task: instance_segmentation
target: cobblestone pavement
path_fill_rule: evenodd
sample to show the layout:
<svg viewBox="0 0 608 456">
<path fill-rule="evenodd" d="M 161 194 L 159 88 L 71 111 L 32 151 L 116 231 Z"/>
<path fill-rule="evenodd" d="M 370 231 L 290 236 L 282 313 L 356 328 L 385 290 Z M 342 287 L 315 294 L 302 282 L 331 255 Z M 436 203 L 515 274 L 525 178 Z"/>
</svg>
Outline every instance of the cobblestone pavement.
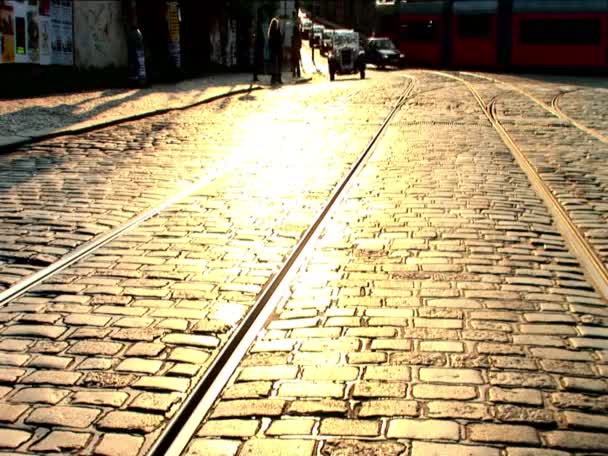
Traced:
<svg viewBox="0 0 608 456">
<path fill-rule="evenodd" d="M 323 138 L 327 120 L 340 115 L 348 122 L 351 115 L 342 104 L 357 93 L 346 86 L 330 92 L 327 86 L 310 92 L 324 104 L 318 105 L 306 100 L 310 93 L 294 90 L 296 101 L 287 106 L 282 97 L 255 94 L 226 99 L 210 107 L 203 107 L 195 111 L 156 117 L 78 136 L 55 139 L 27 147 L 16 153 L 0 157 L 0 289 L 9 286 L 32 272 L 55 261 L 75 247 L 123 223 L 140 212 L 155 206 L 190 183 L 195 182 L 219 170 L 223 173 L 235 168 L 247 166 L 242 158 L 264 140 L 262 128 L 275 123 L 282 116 L 287 126 L 282 142 L 273 145 L 283 148 L 300 116 L 299 109 L 308 120 L 312 137 L 302 139 L 299 148 L 318 147 L 317 138 Z M 339 140 L 343 132 L 338 130 L 330 138 L 327 147 L 341 147 Z M 261 109 L 266 109 L 266 115 L 255 121 L 247 120 Z M 356 122 L 378 121 L 375 114 L 366 114 L 365 118 Z M 285 88 L 283 94 L 293 89 Z"/>
<path fill-rule="evenodd" d="M 607 310 L 554 226 L 549 213 L 463 84 L 427 72 L 411 71 L 417 80 L 413 96 L 395 118 L 370 161 L 337 209 L 306 265 L 291 285 L 291 292 L 261 333 L 189 447 L 189 455 L 391 455 L 552 456 L 608 454 Z M 0 309 L 0 453 L 142 454 L 157 437 L 321 207 L 334 186 L 365 145 L 409 83 L 402 72 L 370 72 L 366 81 L 346 78 L 243 95 L 180 113 L 110 128 L 75 138 L 49 141 L 0 158 L 0 231 L 2 238 L 2 283 L 6 286 L 107 229 L 210 175 L 208 181 L 177 203 Z M 532 108 L 523 116 L 527 101 L 476 79 L 484 98 L 505 97 L 501 117 L 510 132 L 530 141 L 525 152 L 539 152 L 547 135 L 522 136 L 554 122 Z M 573 147 L 583 147 L 588 138 L 558 136 Z M 585 161 L 593 172 L 599 167 L 599 161 Z"/>
<path fill-rule="evenodd" d="M 308 261 L 291 285 L 291 293 L 256 340 L 189 447 L 190 455 L 321 454 L 411 455 L 558 456 L 608 453 L 606 391 L 606 303 L 596 294 L 553 225 L 551 217 L 508 151 L 488 123 L 483 121 L 476 103 L 461 84 L 434 76 L 419 76 L 418 90 L 380 144 L 372 160 L 336 211 Z"/>
<path fill-rule="evenodd" d="M 69 248 L 142 209 L 165 198 L 167 194 L 203 175 L 216 172 L 217 178 L 149 221 L 129 232 L 0 309 L 0 422 L 0 447 L 11 451 L 134 454 L 150 445 L 222 345 L 259 292 L 321 208 L 330 191 L 367 142 L 404 89 L 407 80 L 400 77 L 366 82 L 365 86 L 346 81 L 339 87 L 322 84 L 306 87 L 295 86 L 251 94 L 175 115 L 124 125 L 80 137 L 76 141 L 54 140 L 9 156 L 6 175 L 22 166 L 27 178 L 3 190 L 3 208 L 17 200 L 19 211 L 10 207 L 2 214 L 4 244 L 15 252 L 62 255 Z M 74 240 L 60 252 L 36 251 L 64 239 Z M 6 266 L 4 274 L 20 276 L 15 266 Z M 83 231 L 81 220 L 98 229 Z"/>
<path fill-rule="evenodd" d="M 477 78 L 469 78 L 487 102 L 493 97 L 497 97 L 498 118 L 527 156 L 562 204 L 596 250 L 605 264 L 608 265 L 608 180 L 608 167 L 606 163 L 608 145 L 574 126 L 569 122 L 557 118 L 525 95 L 509 90 L 509 86 L 500 85 Z M 564 99 L 560 104 L 566 113 L 581 120 L 583 124 L 596 126 L 602 123 L 602 117 L 597 115 L 598 105 L 589 100 L 605 100 L 606 90 L 600 87 L 589 88 L 571 85 L 566 87 L 541 81 L 532 82 L 528 80 L 520 81 L 511 77 L 506 79 L 550 105 L 552 99 L 563 90 L 571 90 L 572 98 Z"/>
</svg>

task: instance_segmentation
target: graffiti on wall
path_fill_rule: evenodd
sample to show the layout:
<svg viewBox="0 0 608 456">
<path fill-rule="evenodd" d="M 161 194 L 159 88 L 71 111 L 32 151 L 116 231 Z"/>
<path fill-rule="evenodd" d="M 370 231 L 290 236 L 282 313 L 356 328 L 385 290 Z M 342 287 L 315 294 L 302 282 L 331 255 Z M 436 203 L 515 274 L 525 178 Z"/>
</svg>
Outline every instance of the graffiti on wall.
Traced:
<svg viewBox="0 0 608 456">
<path fill-rule="evenodd" d="M 117 0 L 106 0 L 108 1 L 76 2 L 74 11 L 75 19 L 76 62 L 77 66 L 87 68 L 93 67 L 98 68 L 115 66 L 116 67 L 125 66 L 127 62 L 126 39 L 122 18 L 121 3 Z"/>
</svg>

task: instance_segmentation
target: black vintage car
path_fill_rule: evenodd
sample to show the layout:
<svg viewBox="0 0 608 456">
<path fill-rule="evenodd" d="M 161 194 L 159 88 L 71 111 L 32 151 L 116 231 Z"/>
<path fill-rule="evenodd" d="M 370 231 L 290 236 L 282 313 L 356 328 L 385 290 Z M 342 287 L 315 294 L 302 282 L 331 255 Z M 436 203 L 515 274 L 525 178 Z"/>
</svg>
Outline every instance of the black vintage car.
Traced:
<svg viewBox="0 0 608 456">
<path fill-rule="evenodd" d="M 366 56 L 367 62 L 375 65 L 380 68 L 383 68 L 388 66 L 397 67 L 401 67 L 404 62 L 404 57 L 389 38 L 370 38 L 367 43 L 366 50 Z"/>
<path fill-rule="evenodd" d="M 361 78 L 364 79 L 366 67 L 365 58 L 365 52 L 360 46 L 359 34 L 352 30 L 336 30 L 331 38 L 332 42 L 330 51 L 328 54 L 328 65 L 330 80 L 334 81 L 336 75 L 351 74 L 359 73 Z"/>
</svg>

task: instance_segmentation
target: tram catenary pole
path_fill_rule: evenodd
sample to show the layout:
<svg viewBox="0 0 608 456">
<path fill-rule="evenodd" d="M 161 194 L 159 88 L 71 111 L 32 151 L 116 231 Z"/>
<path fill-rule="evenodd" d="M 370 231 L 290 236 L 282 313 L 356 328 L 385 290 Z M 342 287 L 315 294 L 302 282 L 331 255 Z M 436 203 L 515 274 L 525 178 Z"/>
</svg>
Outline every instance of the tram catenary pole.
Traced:
<svg viewBox="0 0 608 456">
<path fill-rule="evenodd" d="M 311 17 L 310 19 L 312 24 L 312 26 L 309 37 L 309 44 L 310 42 L 312 60 L 313 64 L 315 63 L 314 52 L 314 18 L 315 0 L 312 0 L 311 5 L 311 9 L 310 13 Z"/>
</svg>

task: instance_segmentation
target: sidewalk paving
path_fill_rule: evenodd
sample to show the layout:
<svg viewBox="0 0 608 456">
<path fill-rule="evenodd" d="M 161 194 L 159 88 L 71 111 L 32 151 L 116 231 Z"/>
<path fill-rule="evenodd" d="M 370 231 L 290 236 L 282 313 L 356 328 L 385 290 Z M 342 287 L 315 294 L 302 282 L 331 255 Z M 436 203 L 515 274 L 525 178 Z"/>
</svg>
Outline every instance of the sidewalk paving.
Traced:
<svg viewBox="0 0 608 456">
<path fill-rule="evenodd" d="M 269 76 L 263 76 L 261 81 L 253 83 L 249 73 L 215 75 L 191 79 L 174 84 L 157 84 L 141 89 L 113 89 L 10 100 L 3 100 L 0 106 L 0 147 L 15 145 L 28 141 L 64 133 L 76 133 L 81 130 L 156 112 L 160 110 L 185 108 L 211 99 L 251 90 L 257 90 L 270 87 Z M 310 81 L 315 71 L 314 67 L 304 57 L 302 77 L 296 80 L 284 72 L 283 81 L 288 84 L 306 82 Z"/>
</svg>

